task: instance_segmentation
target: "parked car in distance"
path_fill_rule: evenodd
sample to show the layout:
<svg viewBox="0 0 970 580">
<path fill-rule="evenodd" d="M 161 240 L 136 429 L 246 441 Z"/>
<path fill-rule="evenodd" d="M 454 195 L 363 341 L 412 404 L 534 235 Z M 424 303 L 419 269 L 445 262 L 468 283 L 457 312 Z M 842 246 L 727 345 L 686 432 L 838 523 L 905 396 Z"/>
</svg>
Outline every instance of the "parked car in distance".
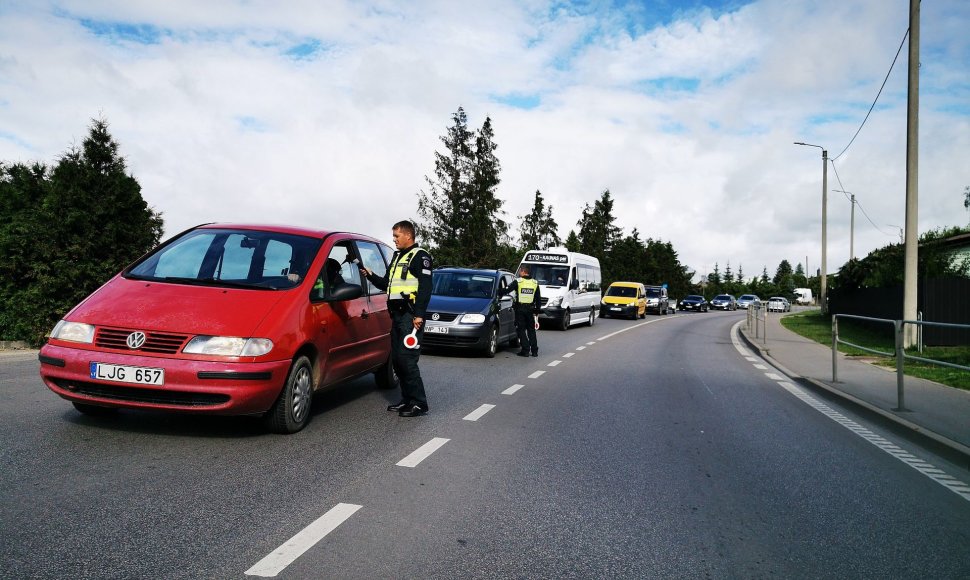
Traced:
<svg viewBox="0 0 970 580">
<path fill-rule="evenodd" d="M 678 305 L 678 309 L 682 311 L 685 310 L 690 310 L 694 311 L 707 312 L 709 308 L 709 304 L 703 296 L 697 295 L 689 295 L 682 299 Z"/>
<path fill-rule="evenodd" d="M 605 318 L 612 316 L 620 316 L 632 319 L 644 318 L 646 311 L 646 291 L 642 283 L 618 281 L 610 284 L 601 301 L 600 310 L 600 317 Z"/>
<path fill-rule="evenodd" d="M 796 303 L 802 305 L 808 305 L 813 303 L 814 301 L 812 290 L 808 288 L 794 288 L 795 299 Z"/>
<path fill-rule="evenodd" d="M 357 234 L 278 226 L 212 224 L 196 227 L 166 241 L 104 284 L 64 316 L 40 351 L 40 375 L 46 385 L 84 414 L 101 415 L 119 408 L 225 415 L 261 415 L 268 429 L 282 433 L 299 432 L 311 419 L 311 402 L 315 391 L 373 372 L 379 386 L 389 388 L 397 384 L 390 360 L 390 318 L 387 312 L 387 295 L 360 277 L 359 263 L 383 277 L 393 251 L 376 239 Z"/>
<path fill-rule="evenodd" d="M 710 302 L 710 306 L 712 309 L 727 310 L 737 310 L 737 302 L 734 296 L 729 294 L 721 294 L 714 297 Z"/>
<path fill-rule="evenodd" d="M 767 309 L 770 313 L 772 311 L 783 312 L 789 312 L 791 309 L 791 305 L 788 299 L 780 296 L 776 296 L 768 299 L 767 304 Z"/>
<path fill-rule="evenodd" d="M 494 357 L 500 345 L 517 343 L 514 318 L 512 295 L 499 296 L 498 291 L 512 283 L 514 279 L 512 272 L 501 270 L 446 267 L 435 269 L 432 274 L 432 295 L 427 309 L 423 343 L 430 347 L 446 347 L 475 350 L 489 357 Z"/>
<path fill-rule="evenodd" d="M 665 316 L 668 312 L 667 304 L 669 299 L 666 287 L 660 286 L 646 286 L 646 311 Z"/>
<path fill-rule="evenodd" d="M 757 295 L 751 294 L 744 294 L 737 299 L 737 307 L 747 309 L 752 303 L 756 303 L 760 305 L 760 299 Z"/>
</svg>

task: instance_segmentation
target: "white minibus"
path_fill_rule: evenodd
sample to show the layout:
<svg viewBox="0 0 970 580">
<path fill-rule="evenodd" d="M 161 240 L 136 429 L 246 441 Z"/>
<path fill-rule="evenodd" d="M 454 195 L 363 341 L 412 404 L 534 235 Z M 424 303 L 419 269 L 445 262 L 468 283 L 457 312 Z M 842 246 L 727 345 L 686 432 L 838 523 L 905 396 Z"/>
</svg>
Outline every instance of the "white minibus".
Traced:
<svg viewBox="0 0 970 580">
<path fill-rule="evenodd" d="M 528 266 L 531 276 L 539 283 L 542 311 L 539 317 L 540 321 L 551 321 L 556 327 L 565 330 L 574 324 L 586 323 L 593 326 L 601 299 L 601 275 L 599 259 L 584 254 L 572 252 L 563 247 L 554 247 L 544 250 L 531 250 L 526 253 L 519 266 Z"/>
</svg>

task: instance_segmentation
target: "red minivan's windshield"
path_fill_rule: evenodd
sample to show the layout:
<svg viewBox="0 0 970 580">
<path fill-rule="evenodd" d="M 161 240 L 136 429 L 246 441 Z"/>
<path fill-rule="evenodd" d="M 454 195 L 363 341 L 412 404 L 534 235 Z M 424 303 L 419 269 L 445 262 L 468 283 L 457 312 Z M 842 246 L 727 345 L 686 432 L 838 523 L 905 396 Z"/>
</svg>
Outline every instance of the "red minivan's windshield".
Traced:
<svg viewBox="0 0 970 580">
<path fill-rule="evenodd" d="M 322 243 L 320 239 L 276 232 L 239 229 L 196 229 L 167 244 L 126 270 L 123 274 L 126 278 L 152 281 L 272 290 L 292 288 L 299 284 Z"/>
</svg>

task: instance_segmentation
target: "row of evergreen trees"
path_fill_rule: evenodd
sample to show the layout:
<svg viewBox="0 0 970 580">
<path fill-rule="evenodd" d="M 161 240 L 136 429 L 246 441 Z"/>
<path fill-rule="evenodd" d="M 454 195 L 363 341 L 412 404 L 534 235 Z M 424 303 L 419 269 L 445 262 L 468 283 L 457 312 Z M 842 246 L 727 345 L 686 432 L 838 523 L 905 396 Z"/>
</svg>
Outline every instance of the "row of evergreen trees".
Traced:
<svg viewBox="0 0 970 580">
<path fill-rule="evenodd" d="M 600 258 L 604 285 L 617 280 L 640 281 L 651 284 L 667 283 L 672 296 L 681 296 L 692 290 L 693 272 L 681 264 L 671 244 L 660 240 L 642 239 L 636 228 L 626 237 L 615 222 L 614 201 L 609 190 L 604 190 L 592 204 L 586 203 L 577 222 L 578 229 L 571 230 L 565 240 L 560 239 L 552 205 L 545 202 L 541 190 L 536 190 L 531 212 L 519 217 L 518 240 L 512 240 L 510 224 L 504 219 L 503 202 L 498 196 L 501 169 L 491 120 L 488 116 L 479 130 L 469 129 L 466 112 L 459 106 L 441 140 L 446 150 L 435 153 L 434 176 L 426 176 L 427 189 L 418 193 L 418 223 L 423 242 L 432 252 L 438 264 L 514 269 L 525 250 L 563 245 L 569 249 Z"/>
</svg>

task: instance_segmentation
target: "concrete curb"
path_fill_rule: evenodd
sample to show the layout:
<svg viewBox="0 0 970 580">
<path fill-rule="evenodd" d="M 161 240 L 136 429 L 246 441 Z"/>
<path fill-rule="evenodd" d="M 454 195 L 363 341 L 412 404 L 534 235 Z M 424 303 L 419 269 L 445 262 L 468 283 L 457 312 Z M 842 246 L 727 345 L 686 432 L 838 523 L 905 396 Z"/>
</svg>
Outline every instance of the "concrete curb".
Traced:
<svg viewBox="0 0 970 580">
<path fill-rule="evenodd" d="M 29 348 L 27 343 L 23 341 L 0 341 L 0 351 L 9 350 L 28 350 Z"/>
<path fill-rule="evenodd" d="M 760 345 L 739 327 L 738 333 L 748 346 L 756 350 L 763 359 L 792 380 L 800 381 L 808 384 L 817 389 L 835 396 L 870 413 L 874 414 L 914 433 L 918 436 L 927 439 L 933 444 L 943 447 L 949 451 L 958 455 L 970 465 L 970 447 L 962 444 L 914 423 L 891 412 L 878 407 L 816 379 L 801 376 L 788 369 L 770 355 L 770 349 Z"/>
</svg>

